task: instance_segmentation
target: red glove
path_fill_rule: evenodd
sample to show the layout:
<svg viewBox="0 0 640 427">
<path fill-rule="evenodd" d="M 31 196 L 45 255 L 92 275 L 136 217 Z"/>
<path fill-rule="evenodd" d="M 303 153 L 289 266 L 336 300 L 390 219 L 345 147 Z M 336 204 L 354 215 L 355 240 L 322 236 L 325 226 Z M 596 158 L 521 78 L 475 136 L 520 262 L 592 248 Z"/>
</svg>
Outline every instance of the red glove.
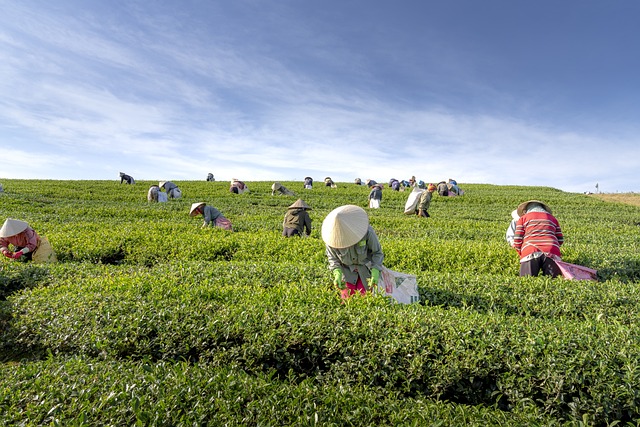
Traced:
<svg viewBox="0 0 640 427">
<path fill-rule="evenodd" d="M 9 251 L 5 249 L 6 250 L 2 250 L 2 254 L 7 257 L 9 258 L 13 258 L 13 253 L 12 253 Z"/>
<path fill-rule="evenodd" d="M 22 251 L 18 251 L 13 254 L 13 258 L 15 259 L 19 259 L 23 254 Z"/>
</svg>

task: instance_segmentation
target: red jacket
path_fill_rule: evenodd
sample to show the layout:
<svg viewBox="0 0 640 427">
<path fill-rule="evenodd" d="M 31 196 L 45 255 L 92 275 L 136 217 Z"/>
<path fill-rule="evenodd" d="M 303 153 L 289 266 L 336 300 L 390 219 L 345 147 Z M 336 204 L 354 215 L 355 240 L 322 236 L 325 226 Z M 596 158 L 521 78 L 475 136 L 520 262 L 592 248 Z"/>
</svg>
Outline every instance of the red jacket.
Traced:
<svg viewBox="0 0 640 427">
<path fill-rule="evenodd" d="M 556 218 L 551 214 L 544 212 L 530 212 L 517 219 L 513 246 L 519 253 L 521 258 L 536 252 L 548 253 L 561 256 L 560 249 L 564 239 L 560 226 Z"/>
</svg>

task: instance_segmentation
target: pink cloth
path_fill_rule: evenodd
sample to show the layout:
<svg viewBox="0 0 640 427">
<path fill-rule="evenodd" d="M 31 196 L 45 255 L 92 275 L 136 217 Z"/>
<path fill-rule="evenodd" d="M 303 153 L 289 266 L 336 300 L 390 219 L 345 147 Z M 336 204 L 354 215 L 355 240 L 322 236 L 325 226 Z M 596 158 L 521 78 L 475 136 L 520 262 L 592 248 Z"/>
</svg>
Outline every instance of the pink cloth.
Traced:
<svg viewBox="0 0 640 427">
<path fill-rule="evenodd" d="M 230 220 L 220 215 L 219 217 L 215 219 L 215 226 L 223 229 L 232 231 L 232 225 Z"/>
<path fill-rule="evenodd" d="M 366 290 L 359 276 L 356 284 L 346 282 L 346 289 L 341 289 L 341 295 L 342 299 L 347 299 L 354 295 L 358 292 L 362 295 L 366 295 Z"/>
</svg>

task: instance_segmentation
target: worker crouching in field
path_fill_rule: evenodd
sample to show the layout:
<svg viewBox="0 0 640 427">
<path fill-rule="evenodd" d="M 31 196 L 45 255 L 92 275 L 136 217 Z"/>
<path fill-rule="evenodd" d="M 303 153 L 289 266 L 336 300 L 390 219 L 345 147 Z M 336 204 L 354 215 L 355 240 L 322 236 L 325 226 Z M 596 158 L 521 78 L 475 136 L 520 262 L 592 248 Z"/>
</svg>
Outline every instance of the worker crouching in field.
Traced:
<svg viewBox="0 0 640 427">
<path fill-rule="evenodd" d="M 128 184 L 135 184 L 135 181 L 132 176 L 126 174 L 122 172 L 120 172 L 119 175 L 121 179 L 120 185 L 121 184 L 125 182 Z"/>
<path fill-rule="evenodd" d="M 326 246 L 326 254 L 328 258 L 329 268 L 332 272 L 335 285 L 340 289 L 341 297 L 345 299 L 357 293 L 364 294 L 373 286 L 377 286 L 382 268 L 384 256 L 377 235 L 370 225 L 367 213 L 360 207 L 353 205 L 345 205 L 335 209 L 329 213 L 323 222 L 321 234 Z"/>
<path fill-rule="evenodd" d="M 301 199 L 298 199 L 296 202 L 289 206 L 284 217 L 283 226 L 283 236 L 288 237 L 299 235 L 302 236 L 311 234 L 311 219 L 307 211 L 312 209 Z"/>
<path fill-rule="evenodd" d="M 231 182 L 230 185 L 230 191 L 231 193 L 240 194 L 250 191 L 248 187 L 245 183 L 234 178 Z"/>
<path fill-rule="evenodd" d="M 272 185 L 272 191 L 271 195 L 274 196 L 276 193 L 280 195 L 295 196 L 295 194 L 291 191 L 278 182 L 274 182 Z"/>
<path fill-rule="evenodd" d="M 221 228 L 225 230 L 232 231 L 232 225 L 230 220 L 223 216 L 221 212 L 217 209 L 211 206 L 207 206 L 205 202 L 197 202 L 192 204 L 190 211 L 190 216 L 203 215 L 204 221 L 202 228 L 209 226 L 213 226 Z"/>
<path fill-rule="evenodd" d="M 4 223 L 0 231 L 0 252 L 8 258 L 19 260 L 39 262 L 56 262 L 57 258 L 47 238 L 43 236 L 39 236 L 26 222 L 19 220 L 8 218 Z M 13 253 L 10 248 L 13 247 Z"/>
<path fill-rule="evenodd" d="M 563 234 L 556 218 L 552 215 L 549 207 L 541 201 L 531 200 L 520 204 L 517 209 L 517 214 L 521 217 L 517 219 L 513 241 L 513 246 L 518 252 L 520 256 L 520 276 L 536 276 L 540 273 L 554 277 L 562 274 L 555 260 L 561 260 L 560 246 L 564 240 Z"/>
<path fill-rule="evenodd" d="M 181 191 L 178 186 L 170 181 L 160 181 L 158 185 L 161 191 L 163 188 L 166 192 L 167 198 L 177 199 L 181 198 L 182 194 Z"/>
<path fill-rule="evenodd" d="M 375 209 L 380 208 L 380 206 L 382 199 L 382 188 L 379 184 L 375 184 L 375 185 L 371 187 L 371 190 L 368 197 L 369 203 L 369 208 Z"/>
<path fill-rule="evenodd" d="M 149 189 L 148 191 L 147 198 L 149 202 L 166 202 L 167 200 L 167 194 L 161 191 L 160 192 L 160 187 L 157 185 L 152 185 Z"/>
</svg>

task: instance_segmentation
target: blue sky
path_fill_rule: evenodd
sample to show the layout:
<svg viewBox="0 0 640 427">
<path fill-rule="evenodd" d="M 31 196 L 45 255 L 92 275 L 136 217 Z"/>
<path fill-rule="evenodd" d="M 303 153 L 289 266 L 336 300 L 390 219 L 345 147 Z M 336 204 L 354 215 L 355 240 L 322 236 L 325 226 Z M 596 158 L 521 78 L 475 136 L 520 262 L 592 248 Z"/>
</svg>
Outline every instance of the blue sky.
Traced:
<svg viewBox="0 0 640 427">
<path fill-rule="evenodd" d="M 573 192 L 595 191 L 596 183 L 603 192 L 640 191 L 640 52 L 639 1 L 387 0 L 126 0 L 0 0 L 0 178 L 51 179 L 115 179 L 121 170 L 140 180 L 203 180 L 210 171 L 219 180 L 301 180 L 308 174 L 318 180 L 330 175 L 335 181 L 407 179 L 412 175 L 427 182 L 453 178 L 459 182 L 550 186 Z"/>
</svg>

